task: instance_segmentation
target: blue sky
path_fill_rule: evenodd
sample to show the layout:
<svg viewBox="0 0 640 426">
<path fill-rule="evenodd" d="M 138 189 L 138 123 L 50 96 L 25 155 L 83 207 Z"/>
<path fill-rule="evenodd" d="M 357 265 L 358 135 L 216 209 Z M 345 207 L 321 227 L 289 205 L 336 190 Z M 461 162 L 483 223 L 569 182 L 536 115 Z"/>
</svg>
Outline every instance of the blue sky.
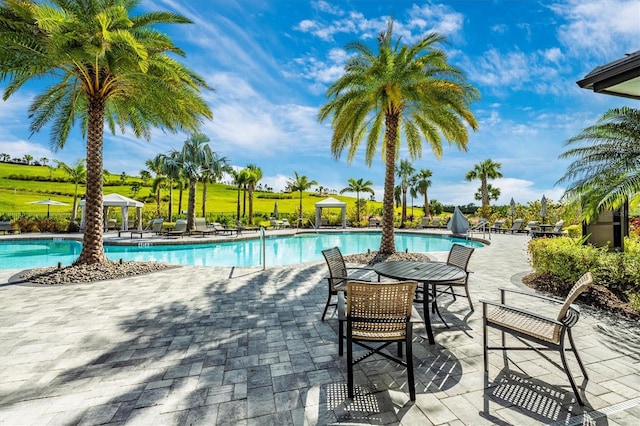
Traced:
<svg viewBox="0 0 640 426">
<path fill-rule="evenodd" d="M 626 105 L 638 108 L 638 101 L 602 95 L 578 88 L 576 82 L 594 68 L 640 49 L 640 2 L 636 0 L 560 0 L 556 1 L 496 0 L 403 1 L 361 0 L 342 1 L 266 0 L 153 0 L 140 3 L 145 10 L 174 10 L 192 19 L 196 24 L 163 28 L 187 54 L 183 61 L 207 79 L 216 92 L 204 94 L 214 114 L 214 119 L 203 124 L 202 131 L 211 138 L 210 147 L 239 168 L 254 163 L 263 169 L 263 182 L 279 191 L 296 171 L 326 187 L 340 191 L 351 177 L 372 180 L 377 200 L 382 198 L 384 166 L 379 154 L 369 168 L 359 154 L 351 164 L 333 158 L 330 151 L 331 127 L 316 120 L 317 111 L 325 101 L 326 88 L 341 75 L 347 53 L 343 48 L 350 41 L 360 40 L 372 44 L 391 16 L 396 20 L 395 31 L 408 44 L 434 30 L 447 37 L 447 44 L 440 46 L 448 53 L 450 62 L 464 71 L 468 79 L 481 92 L 481 100 L 471 105 L 480 129 L 471 134 L 467 153 L 447 146 L 440 161 L 426 148 L 413 167 L 433 171 L 430 197 L 449 205 L 472 203 L 480 182 L 466 182 L 464 176 L 474 165 L 488 158 L 501 163 L 504 177 L 491 183 L 503 192 L 497 204 L 507 204 L 512 196 L 519 204 L 539 199 L 543 194 L 557 202 L 564 189 L 555 185 L 570 162 L 558 159 L 566 140 L 597 120 L 607 109 Z M 78 133 L 73 134 L 62 151 L 50 152 L 48 130 L 29 137 L 28 105 L 39 87 L 34 83 L 0 105 L 0 151 L 19 158 L 27 154 L 71 163 L 85 156 L 85 144 Z M 158 129 L 150 142 L 136 139 L 131 133 L 112 135 L 105 131 L 104 168 L 112 173 L 138 175 L 147 159 L 180 147 L 188 134 L 164 134 Z M 400 158 L 409 158 L 404 149 Z"/>
</svg>

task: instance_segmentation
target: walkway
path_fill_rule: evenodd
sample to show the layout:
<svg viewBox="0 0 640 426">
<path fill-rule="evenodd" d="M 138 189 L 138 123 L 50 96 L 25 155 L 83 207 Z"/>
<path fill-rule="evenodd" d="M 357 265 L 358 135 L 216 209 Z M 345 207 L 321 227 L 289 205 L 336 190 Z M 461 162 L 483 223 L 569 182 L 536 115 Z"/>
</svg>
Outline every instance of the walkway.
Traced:
<svg viewBox="0 0 640 426">
<path fill-rule="evenodd" d="M 577 405 L 565 375 L 535 353 L 511 352 L 507 369 L 499 351 L 491 352 L 488 379 L 482 372 L 481 309 L 469 315 L 466 299 L 451 303 L 443 298 L 442 311 L 452 328 L 448 329 L 435 320 L 436 345 L 429 346 L 423 326 L 415 331 L 415 351 L 417 402 L 409 402 L 405 372 L 376 356 L 358 365 L 355 376 L 358 395 L 352 402 L 346 398 L 346 361 L 337 355 L 337 320 L 320 321 L 326 290 L 324 261 L 290 267 L 274 267 L 267 270 L 194 267 L 181 267 L 144 276 L 103 282 L 50 287 L 7 284 L 14 271 L 0 271 L 0 424 L 141 424 L 255 424 L 259 425 L 394 424 L 410 425 L 455 424 L 640 424 L 640 327 L 588 309 L 576 327 L 576 341 L 591 378 L 585 385 L 586 408 Z M 525 235 L 493 235 L 492 245 L 476 250 L 471 260 L 471 289 L 476 305 L 479 298 L 497 299 L 499 286 L 521 286 L 520 278 L 528 272 Z M 579 370 L 572 357 L 568 356 L 575 375 Z M 443 261 L 446 252 L 435 255 Z"/>
</svg>

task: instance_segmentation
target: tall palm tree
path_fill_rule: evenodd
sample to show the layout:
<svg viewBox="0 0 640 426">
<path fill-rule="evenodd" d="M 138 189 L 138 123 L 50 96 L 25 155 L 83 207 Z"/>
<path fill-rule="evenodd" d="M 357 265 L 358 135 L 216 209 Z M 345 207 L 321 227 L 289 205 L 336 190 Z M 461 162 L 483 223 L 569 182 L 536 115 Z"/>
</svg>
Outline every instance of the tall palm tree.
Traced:
<svg viewBox="0 0 640 426">
<path fill-rule="evenodd" d="M 32 118 L 31 131 L 35 133 L 46 127 L 51 128 L 51 146 L 62 148 L 77 120 L 87 141 L 86 225 L 81 253 L 74 264 L 87 264 L 107 262 L 103 245 L 103 180 L 103 131 L 106 123 L 111 131 L 130 129 L 135 136 L 150 139 L 152 126 L 171 131 L 198 129 L 203 118 L 212 118 L 212 113 L 199 92 L 208 87 L 204 79 L 177 61 L 176 56 L 185 55 L 168 37 L 157 29 L 157 24 L 183 24 L 192 22 L 179 14 L 164 12 L 149 12 L 132 16 L 133 9 L 139 5 L 139 0 L 2 0 L 0 8 L 0 81 L 8 80 L 2 97 L 6 100 L 32 79 L 52 83 L 41 94 L 35 97 L 29 109 Z"/>
<path fill-rule="evenodd" d="M 377 39 L 378 52 L 374 53 L 369 47 L 360 42 L 353 42 L 347 45 L 347 50 L 355 52 L 347 61 L 344 74 L 327 89 L 328 101 L 319 111 L 318 120 L 323 121 L 330 117 L 333 130 L 331 149 L 337 159 L 346 148 L 349 163 L 353 160 L 362 141 L 366 139 L 365 162 L 371 166 L 379 142 L 385 164 L 382 229 L 380 252 L 386 254 L 395 253 L 393 196 L 396 160 L 401 140 L 405 139 L 411 159 L 421 157 L 423 141 L 431 148 L 437 158 L 441 157 L 443 139 L 465 151 L 469 133 L 465 123 L 473 130 L 477 129 L 476 119 L 469 109 L 471 102 L 479 96 L 477 90 L 467 83 L 463 73 L 449 64 L 445 53 L 435 46 L 445 39 L 436 33 L 431 33 L 410 46 L 393 41 L 393 21 L 389 21 L 387 29 Z"/>
<path fill-rule="evenodd" d="M 212 157 L 209 164 L 206 167 L 202 175 L 203 186 L 202 203 L 202 216 L 206 218 L 206 209 L 207 189 L 208 183 L 214 183 L 220 180 L 225 172 L 229 172 L 230 170 L 228 163 L 228 159 L 225 157 L 220 157 L 216 152 L 212 152 Z"/>
<path fill-rule="evenodd" d="M 249 199 L 249 224 L 253 223 L 253 197 L 256 186 L 260 179 L 262 179 L 263 174 L 261 169 L 257 166 L 253 164 L 249 164 L 246 168 L 247 172 L 247 187 Z"/>
<path fill-rule="evenodd" d="M 165 156 L 162 154 L 157 154 L 154 158 L 146 160 L 145 164 L 148 169 L 156 175 L 153 181 L 151 191 L 155 194 L 156 198 L 156 213 L 157 217 L 161 217 L 161 190 L 164 186 L 165 182 L 164 169 Z"/>
<path fill-rule="evenodd" d="M 501 194 L 501 192 L 500 188 L 494 187 L 493 187 L 491 183 L 487 184 L 487 188 L 488 198 L 491 200 L 497 201 L 499 198 Z M 480 201 L 482 200 L 482 188 L 478 188 L 478 191 L 474 194 L 474 199 Z"/>
<path fill-rule="evenodd" d="M 72 216 L 71 220 L 76 220 L 77 208 L 78 186 L 81 183 L 85 182 L 87 171 L 85 164 L 85 159 L 80 159 L 71 165 L 67 165 L 66 163 L 60 161 L 54 160 L 57 164 L 57 168 L 61 169 L 69 176 L 71 180 L 74 185 L 74 194 Z"/>
<path fill-rule="evenodd" d="M 213 153 L 208 144 L 210 140 L 207 136 L 201 133 L 192 133 L 184 143 L 180 151 L 172 151 L 171 155 L 175 160 L 185 177 L 189 178 L 189 188 L 187 210 L 187 230 L 193 230 L 195 225 L 196 195 L 197 183 L 201 178 L 204 172 L 211 163 L 213 157 Z"/>
<path fill-rule="evenodd" d="M 418 173 L 413 176 L 411 180 L 411 184 L 414 189 L 416 193 L 422 195 L 424 199 L 424 212 L 426 217 L 431 217 L 430 213 L 428 197 L 428 188 L 431 186 L 432 182 L 430 178 L 432 177 L 432 171 L 428 169 L 421 169 Z"/>
<path fill-rule="evenodd" d="M 233 180 L 233 184 L 237 189 L 237 211 L 236 220 L 240 220 L 241 216 L 240 205 L 240 195 L 242 190 L 246 187 L 247 175 L 246 168 L 241 170 L 233 170 L 231 173 Z"/>
<path fill-rule="evenodd" d="M 403 228 L 405 222 L 407 218 L 407 191 L 409 187 L 409 183 L 411 178 L 415 172 L 415 169 L 409 160 L 401 160 L 399 165 L 396 171 L 396 175 L 400 178 L 401 183 L 400 184 L 402 195 L 402 210 L 400 227 Z"/>
<path fill-rule="evenodd" d="M 307 176 L 298 174 L 296 170 L 294 172 L 295 177 L 287 181 L 287 187 L 290 191 L 295 192 L 295 191 L 299 192 L 299 205 L 298 226 L 302 226 L 302 199 L 303 191 L 307 191 L 309 189 L 313 186 L 319 184 L 314 180 L 309 180 Z M 315 225 L 318 226 L 318 224 Z"/>
<path fill-rule="evenodd" d="M 467 172 L 465 178 L 468 182 L 477 179 L 481 181 L 481 216 L 485 218 L 488 218 L 490 214 L 490 208 L 489 206 L 490 200 L 488 188 L 488 180 L 500 178 L 503 176 L 499 169 L 501 168 L 501 164 L 490 159 L 487 159 L 475 165 L 473 169 Z"/>
<path fill-rule="evenodd" d="M 165 154 L 160 155 L 160 168 L 167 181 L 166 184 L 169 189 L 168 214 L 168 220 L 172 222 L 173 216 L 173 191 L 174 183 L 180 179 L 182 174 L 182 169 L 178 161 L 179 157 L 175 153 L 167 155 Z"/>
<path fill-rule="evenodd" d="M 599 119 L 596 124 L 587 128 L 567 141 L 566 146 L 570 148 L 559 157 L 562 158 L 574 158 L 573 162 L 569 165 L 565 174 L 556 184 L 569 183 L 563 197 L 581 205 L 584 217 L 590 221 L 598 216 L 601 210 L 618 208 L 626 201 L 640 195 L 640 110 L 628 107 L 609 109 Z"/>
<path fill-rule="evenodd" d="M 348 186 L 340 190 L 340 194 L 347 192 L 356 192 L 356 222 L 360 223 L 360 199 L 359 195 L 361 192 L 373 194 L 374 196 L 375 192 L 370 186 L 374 184 L 369 180 L 365 180 L 362 178 L 356 180 L 353 178 L 348 178 Z"/>
</svg>

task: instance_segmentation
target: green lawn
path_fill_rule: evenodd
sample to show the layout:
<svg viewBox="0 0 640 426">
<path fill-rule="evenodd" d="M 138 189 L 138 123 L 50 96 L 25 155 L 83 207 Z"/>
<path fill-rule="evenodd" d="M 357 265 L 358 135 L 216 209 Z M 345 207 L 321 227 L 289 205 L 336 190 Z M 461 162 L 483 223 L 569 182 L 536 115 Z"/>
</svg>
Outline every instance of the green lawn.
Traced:
<svg viewBox="0 0 640 426">
<path fill-rule="evenodd" d="M 30 202 L 49 198 L 69 204 L 69 206 L 51 206 L 51 213 L 70 212 L 73 201 L 74 184 L 48 181 L 33 181 L 10 179 L 11 175 L 67 178 L 66 173 L 52 167 L 19 165 L 0 162 L 0 214 L 5 213 L 25 212 L 46 214 L 47 206 L 28 204 Z M 217 184 L 207 184 L 207 194 L 206 213 L 216 215 L 220 214 L 235 215 L 237 206 L 237 190 L 229 185 Z M 270 214 L 277 200 L 280 215 L 295 215 L 299 205 L 299 193 L 286 194 L 255 192 L 254 197 L 254 213 L 259 214 Z M 137 177 L 128 177 L 126 185 L 120 185 L 120 175 L 107 175 L 106 182 L 119 183 L 115 186 L 104 186 L 103 194 L 116 193 L 141 200 L 151 194 L 151 186 L 144 186 L 134 198 L 130 183 L 142 181 Z M 314 214 L 314 204 L 327 196 L 320 197 L 316 192 L 303 193 L 303 211 L 310 216 Z M 355 208 L 355 196 L 329 195 L 347 203 L 347 209 Z M 197 216 L 201 216 L 203 184 L 199 183 L 198 188 L 196 207 Z M 167 211 L 169 191 L 165 190 L 161 193 L 164 199 L 161 204 L 162 211 Z M 173 190 L 174 214 L 178 212 L 179 191 Z M 145 204 L 144 212 L 156 212 L 156 206 L 154 201 Z M 182 210 L 186 210 L 188 193 L 186 190 L 183 194 Z M 368 202 L 368 208 L 379 208 L 383 204 L 379 202 Z M 78 187 L 79 197 L 85 194 L 84 184 Z M 282 199 L 264 198 L 272 195 L 279 195 L 287 198 Z M 242 192 L 241 194 L 241 210 L 242 208 Z"/>
</svg>

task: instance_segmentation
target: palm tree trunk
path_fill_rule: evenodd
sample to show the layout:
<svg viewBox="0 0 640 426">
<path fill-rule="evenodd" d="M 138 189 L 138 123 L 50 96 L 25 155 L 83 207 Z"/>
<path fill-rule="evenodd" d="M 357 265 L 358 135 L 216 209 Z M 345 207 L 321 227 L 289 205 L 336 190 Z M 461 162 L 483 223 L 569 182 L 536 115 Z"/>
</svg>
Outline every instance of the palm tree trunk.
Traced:
<svg viewBox="0 0 640 426">
<path fill-rule="evenodd" d="M 168 220 L 171 221 L 172 221 L 172 217 L 173 213 L 172 211 L 173 203 L 172 199 L 173 199 L 172 195 L 172 191 L 173 183 L 171 179 L 169 179 L 169 193 L 168 212 Z"/>
<path fill-rule="evenodd" d="M 104 251 L 103 242 L 103 163 L 102 159 L 105 106 L 104 99 L 94 95 L 88 99 L 88 121 L 86 189 L 85 206 L 85 226 L 82 251 L 73 265 L 103 263 L 108 261 Z"/>
<path fill-rule="evenodd" d="M 387 115 L 385 118 L 385 125 L 386 129 L 385 136 L 385 177 L 383 201 L 383 210 L 380 252 L 382 254 L 391 254 L 395 253 L 394 229 L 394 185 L 396 153 L 396 142 L 398 119 L 398 115 Z"/>
<path fill-rule="evenodd" d="M 237 194 L 237 220 L 240 220 L 240 193 L 241 189 L 239 185 L 238 187 Z"/>
<path fill-rule="evenodd" d="M 249 222 L 247 223 L 252 224 L 253 222 L 253 203 L 254 189 L 253 185 L 250 185 L 248 189 L 249 203 Z"/>
<path fill-rule="evenodd" d="M 188 206 L 187 229 L 190 231 L 194 229 L 195 219 L 196 197 L 196 191 L 197 179 L 193 178 L 190 178 L 189 185 Z"/>
<path fill-rule="evenodd" d="M 181 178 L 179 181 L 179 192 L 178 209 L 178 213 L 179 215 L 182 214 L 182 207 L 184 187 L 184 183 Z"/>
<path fill-rule="evenodd" d="M 359 227 L 360 217 L 360 208 L 359 195 L 359 191 L 356 191 L 357 198 L 356 203 L 356 221 L 358 224 Z"/>
<path fill-rule="evenodd" d="M 75 185 L 74 193 L 73 206 L 72 215 L 71 219 L 72 221 L 76 220 L 77 210 L 77 197 L 78 187 L 78 183 L 76 180 Z"/>
<path fill-rule="evenodd" d="M 426 217 L 430 217 L 430 210 L 428 200 L 427 191 L 425 191 L 424 194 L 424 205 L 425 215 Z"/>
<path fill-rule="evenodd" d="M 402 211 L 401 219 L 400 228 L 404 228 L 404 224 L 407 219 L 407 198 L 406 196 L 407 192 L 407 188 L 405 184 L 403 182 L 402 187 L 402 207 L 401 211 Z"/>
<path fill-rule="evenodd" d="M 207 188 L 207 184 L 208 180 L 204 180 L 203 183 L 203 189 L 202 208 L 202 217 L 206 217 L 206 206 Z"/>
<path fill-rule="evenodd" d="M 246 211 L 247 193 L 247 189 L 245 186 L 243 189 L 243 204 L 242 213 L 242 217 L 245 217 L 246 215 Z"/>
</svg>

